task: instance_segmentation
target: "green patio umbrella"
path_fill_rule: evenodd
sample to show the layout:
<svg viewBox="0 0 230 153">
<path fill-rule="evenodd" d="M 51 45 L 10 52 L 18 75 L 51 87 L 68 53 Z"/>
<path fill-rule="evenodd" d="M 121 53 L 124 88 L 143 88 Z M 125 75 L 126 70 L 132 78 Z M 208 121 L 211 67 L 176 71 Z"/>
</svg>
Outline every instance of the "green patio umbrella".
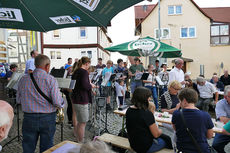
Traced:
<svg viewBox="0 0 230 153">
<path fill-rule="evenodd" d="M 153 38 L 146 36 L 148 37 L 138 39 L 134 41 L 128 42 L 114 46 L 107 48 L 104 49 L 107 50 L 111 52 L 118 52 L 124 55 L 131 56 L 153 56 L 157 57 L 168 58 L 181 57 L 181 50 L 169 45 L 162 42 L 158 41 Z"/>
<path fill-rule="evenodd" d="M 143 0 L 0 0 L 0 28 L 8 28 L 28 30 L 45 32 L 47 31 L 69 27 L 92 26 L 107 26 L 112 18 L 121 11 Z"/>
</svg>

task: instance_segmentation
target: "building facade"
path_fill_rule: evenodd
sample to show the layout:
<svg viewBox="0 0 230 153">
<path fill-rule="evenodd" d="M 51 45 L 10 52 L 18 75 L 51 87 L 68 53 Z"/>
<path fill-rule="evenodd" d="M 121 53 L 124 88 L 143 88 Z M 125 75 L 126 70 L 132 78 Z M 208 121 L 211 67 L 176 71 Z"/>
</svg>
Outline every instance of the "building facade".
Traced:
<svg viewBox="0 0 230 153">
<path fill-rule="evenodd" d="M 190 72 L 192 78 L 196 78 L 198 75 L 203 74 L 206 78 L 210 78 L 215 71 L 218 75 L 222 75 L 224 70 L 230 70 L 230 62 L 228 62 L 228 58 L 230 54 L 230 17 L 226 14 L 230 14 L 230 8 L 201 8 L 192 0 L 161 0 L 161 7 L 160 12 L 161 22 L 160 20 L 161 28 L 161 41 L 168 44 L 173 46 L 182 50 L 182 56 L 185 60 L 185 71 Z M 158 6 L 157 3 L 150 13 L 144 18 L 140 24 L 136 26 L 136 33 L 139 33 L 141 37 L 149 36 L 157 39 L 159 38 L 158 19 Z M 173 67 L 173 59 L 167 59 L 169 67 Z"/>
<path fill-rule="evenodd" d="M 56 30 L 45 33 L 41 33 L 41 47 L 42 53 L 50 57 L 51 61 L 51 68 L 53 67 L 58 68 L 62 67 L 66 63 L 68 58 L 72 58 L 74 63 L 74 59 L 76 58 L 80 59 L 83 56 L 87 56 L 92 59 L 91 60 L 91 65 L 95 65 L 97 64 L 97 60 L 99 57 L 103 59 L 103 63 L 110 59 L 110 53 L 104 50 L 104 48 L 109 47 L 112 43 L 111 39 L 107 36 L 107 31 L 105 28 L 95 27 L 77 27 L 73 28 L 68 28 Z"/>
</svg>

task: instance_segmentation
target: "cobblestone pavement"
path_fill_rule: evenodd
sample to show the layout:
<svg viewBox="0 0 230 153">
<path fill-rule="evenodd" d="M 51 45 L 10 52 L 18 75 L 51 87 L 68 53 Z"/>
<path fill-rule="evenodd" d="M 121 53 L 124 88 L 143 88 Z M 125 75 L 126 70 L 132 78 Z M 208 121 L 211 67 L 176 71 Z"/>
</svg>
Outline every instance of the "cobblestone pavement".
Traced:
<svg viewBox="0 0 230 153">
<path fill-rule="evenodd" d="M 19 142 L 18 140 L 17 127 L 17 110 L 15 106 L 15 115 L 13 124 L 8 136 L 8 138 L 4 140 L 1 144 L 3 146 L 8 142 L 14 138 L 16 137 L 17 138 L 3 148 L 2 153 L 23 153 L 22 146 L 21 136 Z M 100 122 L 99 118 L 100 118 L 98 113 L 95 120 L 95 123 L 91 124 L 94 121 L 89 121 L 87 124 L 85 135 L 85 141 L 93 140 L 94 136 L 99 135 L 99 128 L 101 132 L 104 128 L 105 123 L 102 121 Z M 121 127 L 122 122 L 122 118 L 118 115 L 114 114 L 110 111 L 109 113 L 108 111 L 108 131 L 113 134 L 118 134 Z M 65 115 L 65 118 L 63 131 L 63 140 L 66 140 L 75 141 L 75 138 L 73 133 L 73 129 L 67 122 L 67 115 Z M 54 144 L 57 144 L 61 142 L 61 125 L 57 125 L 56 127 L 56 131 L 54 139 Z M 13 99 L 11 99 L 7 98 L 6 94 L 0 89 L 0 99 L 9 102 L 13 107 L 15 103 Z M 19 123 L 20 133 L 20 137 L 23 133 L 21 132 L 22 124 L 23 114 L 20 107 L 19 114 L 20 121 Z M 105 120 L 105 112 L 103 108 L 101 114 L 101 119 Z M 39 151 L 39 140 L 35 152 L 38 153 Z M 101 125 L 100 129 L 99 125 Z"/>
<path fill-rule="evenodd" d="M 119 132 L 121 128 L 122 122 L 122 117 L 109 111 L 108 116 L 108 125 L 107 130 L 108 128 L 109 133 L 117 135 Z M 87 123 L 86 134 L 85 139 L 86 137 L 86 141 L 91 140 L 99 133 L 99 125 L 101 126 L 100 131 L 105 128 L 104 127 L 104 122 L 99 120 L 99 115 L 97 115 L 96 118 L 94 126 L 90 127 L 92 122 Z M 2 153 L 22 153 L 22 145 L 21 141 L 17 141 L 17 139 L 16 139 L 2 149 Z M 75 141 L 73 130 L 67 123 L 67 117 L 65 117 L 64 131 L 63 138 L 65 140 Z M 13 125 L 9 133 L 9 134 L 8 138 L 1 143 L 2 147 L 7 142 L 16 136 L 17 136 L 17 117 L 15 114 Z M 56 127 L 56 131 L 54 139 L 54 144 L 57 144 L 61 142 L 61 127 L 62 126 L 58 125 Z M 0 90 L 0 99 L 3 99 L 13 104 L 12 100 L 8 99 L 6 95 Z M 21 130 L 23 114 L 20 109 L 20 133 L 21 135 Z M 167 130 L 164 128 L 162 128 L 164 133 L 169 135 L 172 136 L 172 133 Z M 230 152 L 230 144 L 228 144 L 225 148 L 226 152 Z M 101 118 L 105 119 L 105 112 L 102 108 L 101 117 Z M 39 140 L 37 146 L 37 147 L 35 152 L 38 153 L 39 151 Z M 210 141 L 209 139 L 209 144 L 212 144 L 213 139 L 211 139 Z M 92 121 L 92 117 L 91 120 Z"/>
</svg>

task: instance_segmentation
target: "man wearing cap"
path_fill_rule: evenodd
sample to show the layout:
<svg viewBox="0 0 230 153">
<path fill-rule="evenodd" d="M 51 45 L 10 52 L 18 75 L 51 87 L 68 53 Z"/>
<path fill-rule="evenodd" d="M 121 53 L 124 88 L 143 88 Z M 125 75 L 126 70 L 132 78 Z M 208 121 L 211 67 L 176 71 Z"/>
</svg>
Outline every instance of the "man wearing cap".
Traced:
<svg viewBox="0 0 230 153">
<path fill-rule="evenodd" d="M 144 68 L 140 63 L 140 59 L 136 57 L 135 59 L 134 57 L 134 63 L 136 64 L 131 65 L 130 69 L 129 67 L 129 73 L 128 71 L 130 78 L 131 76 L 130 88 L 131 86 L 131 93 L 133 93 L 136 88 L 140 86 L 142 86 L 142 82 L 140 78 L 137 79 L 136 76 L 137 75 L 144 72 Z"/>
</svg>

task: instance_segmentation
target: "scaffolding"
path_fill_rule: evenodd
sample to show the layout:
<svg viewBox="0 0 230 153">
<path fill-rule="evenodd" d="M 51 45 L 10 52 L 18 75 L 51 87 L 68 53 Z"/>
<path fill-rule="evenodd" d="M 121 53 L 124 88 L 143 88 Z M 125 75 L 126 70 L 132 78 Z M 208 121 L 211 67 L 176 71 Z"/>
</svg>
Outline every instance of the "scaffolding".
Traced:
<svg viewBox="0 0 230 153">
<path fill-rule="evenodd" d="M 36 49 L 37 43 L 36 34 L 37 36 L 36 32 L 34 32 L 23 30 L 6 30 L 6 37 L 7 55 L 8 62 L 9 64 L 16 63 L 18 66 L 18 70 L 24 70 L 26 61 L 27 61 L 30 56 L 30 52 L 32 49 Z"/>
</svg>

